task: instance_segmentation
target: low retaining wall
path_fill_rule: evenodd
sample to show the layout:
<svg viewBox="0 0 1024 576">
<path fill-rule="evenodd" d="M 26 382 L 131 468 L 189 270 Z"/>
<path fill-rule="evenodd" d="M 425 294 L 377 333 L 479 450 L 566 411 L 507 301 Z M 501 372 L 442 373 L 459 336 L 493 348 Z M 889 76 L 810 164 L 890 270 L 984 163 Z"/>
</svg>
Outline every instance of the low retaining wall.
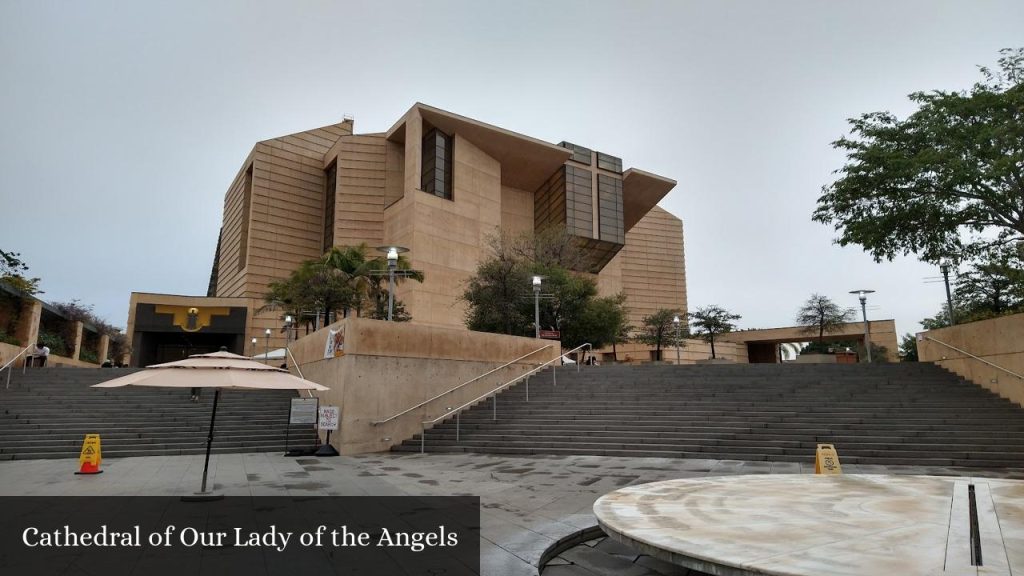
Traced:
<svg viewBox="0 0 1024 576">
<path fill-rule="evenodd" d="M 1024 380 L 929 339 L 931 338 L 972 354 L 1020 375 L 1024 375 L 1024 313 L 933 330 L 918 334 L 918 353 L 920 361 L 933 362 L 1024 407 Z"/>
<path fill-rule="evenodd" d="M 459 329 L 349 318 L 294 342 L 290 348 L 305 378 L 330 387 L 330 391 L 318 393 L 322 405 L 341 406 L 339 430 L 331 436 L 331 443 L 343 454 L 384 451 L 421 431 L 421 423 L 473 399 L 559 355 L 559 342 L 475 332 Z M 378 425 L 373 424 L 527 354 L 526 358 L 390 422 Z M 323 358 L 330 329 L 344 331 L 343 356 Z"/>
</svg>

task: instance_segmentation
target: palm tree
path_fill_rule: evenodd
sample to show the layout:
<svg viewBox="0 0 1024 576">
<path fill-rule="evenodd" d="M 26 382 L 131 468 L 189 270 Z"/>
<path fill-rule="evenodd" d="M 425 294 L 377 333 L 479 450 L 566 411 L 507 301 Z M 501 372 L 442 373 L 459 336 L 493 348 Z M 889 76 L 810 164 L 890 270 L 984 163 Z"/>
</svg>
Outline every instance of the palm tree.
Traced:
<svg viewBox="0 0 1024 576">
<path fill-rule="evenodd" d="M 368 317 L 376 319 L 387 319 L 388 285 L 389 274 L 387 259 L 379 257 L 367 262 L 373 271 L 369 275 L 370 280 L 367 286 L 368 308 Z M 424 282 L 424 274 L 417 270 L 412 270 L 410 261 L 404 255 L 399 255 L 397 263 L 397 269 L 402 274 L 396 274 L 395 281 L 396 286 L 407 279 L 411 279 L 420 282 Z M 394 304 L 395 310 L 394 319 L 400 321 L 409 320 L 409 315 L 399 312 L 402 306 L 400 302 L 396 300 Z"/>
</svg>

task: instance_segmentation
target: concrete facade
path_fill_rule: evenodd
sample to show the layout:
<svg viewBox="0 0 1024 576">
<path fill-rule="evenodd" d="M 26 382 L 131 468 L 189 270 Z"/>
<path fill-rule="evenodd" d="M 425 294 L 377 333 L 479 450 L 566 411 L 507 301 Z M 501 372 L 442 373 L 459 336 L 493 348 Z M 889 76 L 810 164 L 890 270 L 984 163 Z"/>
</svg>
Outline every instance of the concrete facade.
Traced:
<svg viewBox="0 0 1024 576">
<path fill-rule="evenodd" d="M 421 431 L 423 420 L 436 418 L 561 355 L 558 342 L 495 334 L 473 332 L 458 328 L 390 322 L 350 317 L 328 327 L 342 334 L 344 347 L 340 356 L 324 357 L 329 330 L 322 330 L 293 342 L 290 348 L 302 377 L 330 387 L 329 391 L 317 392 L 321 405 L 341 406 L 340 430 L 330 438 L 332 443 L 343 455 L 386 450 Z M 407 410 L 448 391 L 452 391 L 403 414 Z"/>
<path fill-rule="evenodd" d="M 405 245 L 413 268 L 423 271 L 426 281 L 402 283 L 395 292 L 417 324 L 464 329 L 464 304 L 458 300 L 463 284 L 486 254 L 486 239 L 500 232 L 527 233 L 551 225 L 565 226 L 578 239 L 590 272 L 596 274 L 601 294 L 625 293 L 631 324 L 639 325 L 642 317 L 661 307 L 687 311 L 682 221 L 655 205 L 675 186 L 675 181 L 635 169 L 624 169 L 618 158 L 568 143 L 556 145 L 417 103 L 385 133 L 355 134 L 352 120 L 257 143 L 238 171 L 225 196 L 222 226 L 207 296 L 248 299 L 247 339 L 272 329 L 271 348 L 285 345 L 279 311 L 260 311 L 269 282 L 287 277 L 302 261 L 318 257 L 334 245 Z M 441 133 L 448 138 L 448 169 L 424 150 L 425 135 Z M 434 169 L 447 172 L 448 194 L 423 191 L 424 174 Z M 539 209 L 539 194 L 559 178 L 572 181 L 556 191 L 557 210 Z"/>
<path fill-rule="evenodd" d="M 814 327 L 794 326 L 764 329 L 745 330 L 723 334 L 717 338 L 722 341 L 744 345 L 748 349 L 746 354 L 750 362 L 777 362 L 779 357 L 778 344 L 817 340 L 817 334 Z M 869 321 L 869 338 L 872 343 L 887 348 L 887 361 L 897 361 L 898 337 L 895 326 L 895 321 L 891 319 Z M 839 328 L 825 334 L 823 340 L 829 342 L 855 340 L 864 341 L 864 322 L 849 322 Z"/>
<path fill-rule="evenodd" d="M 991 391 L 1024 407 L 1024 314 L 1011 315 L 918 333 L 917 342 L 919 360 L 923 362 L 933 362 Z"/>
</svg>

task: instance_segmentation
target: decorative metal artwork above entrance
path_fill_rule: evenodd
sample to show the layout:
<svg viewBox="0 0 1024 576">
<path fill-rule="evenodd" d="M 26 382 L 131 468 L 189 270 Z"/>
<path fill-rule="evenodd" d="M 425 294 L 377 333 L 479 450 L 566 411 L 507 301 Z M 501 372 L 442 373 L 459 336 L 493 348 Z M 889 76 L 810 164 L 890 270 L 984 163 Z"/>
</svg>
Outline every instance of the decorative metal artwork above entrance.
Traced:
<svg viewBox="0 0 1024 576">
<path fill-rule="evenodd" d="M 197 332 L 210 325 L 213 316 L 226 316 L 230 315 L 230 308 L 226 307 L 203 307 L 205 308 L 180 306 L 158 305 L 155 308 L 155 313 L 160 314 L 169 314 L 173 315 L 172 324 L 179 327 L 186 332 Z"/>
</svg>

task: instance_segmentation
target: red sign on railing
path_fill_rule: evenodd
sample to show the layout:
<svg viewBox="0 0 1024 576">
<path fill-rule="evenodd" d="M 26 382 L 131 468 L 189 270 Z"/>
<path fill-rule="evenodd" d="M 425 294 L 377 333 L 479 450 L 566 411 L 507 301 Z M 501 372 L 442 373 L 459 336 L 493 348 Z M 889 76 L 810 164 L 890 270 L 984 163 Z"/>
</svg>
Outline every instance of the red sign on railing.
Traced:
<svg viewBox="0 0 1024 576">
<path fill-rule="evenodd" d="M 540 338 L 545 339 L 553 339 L 557 340 L 560 339 L 560 331 L 554 330 L 540 330 L 539 335 L 540 333 Z"/>
</svg>

